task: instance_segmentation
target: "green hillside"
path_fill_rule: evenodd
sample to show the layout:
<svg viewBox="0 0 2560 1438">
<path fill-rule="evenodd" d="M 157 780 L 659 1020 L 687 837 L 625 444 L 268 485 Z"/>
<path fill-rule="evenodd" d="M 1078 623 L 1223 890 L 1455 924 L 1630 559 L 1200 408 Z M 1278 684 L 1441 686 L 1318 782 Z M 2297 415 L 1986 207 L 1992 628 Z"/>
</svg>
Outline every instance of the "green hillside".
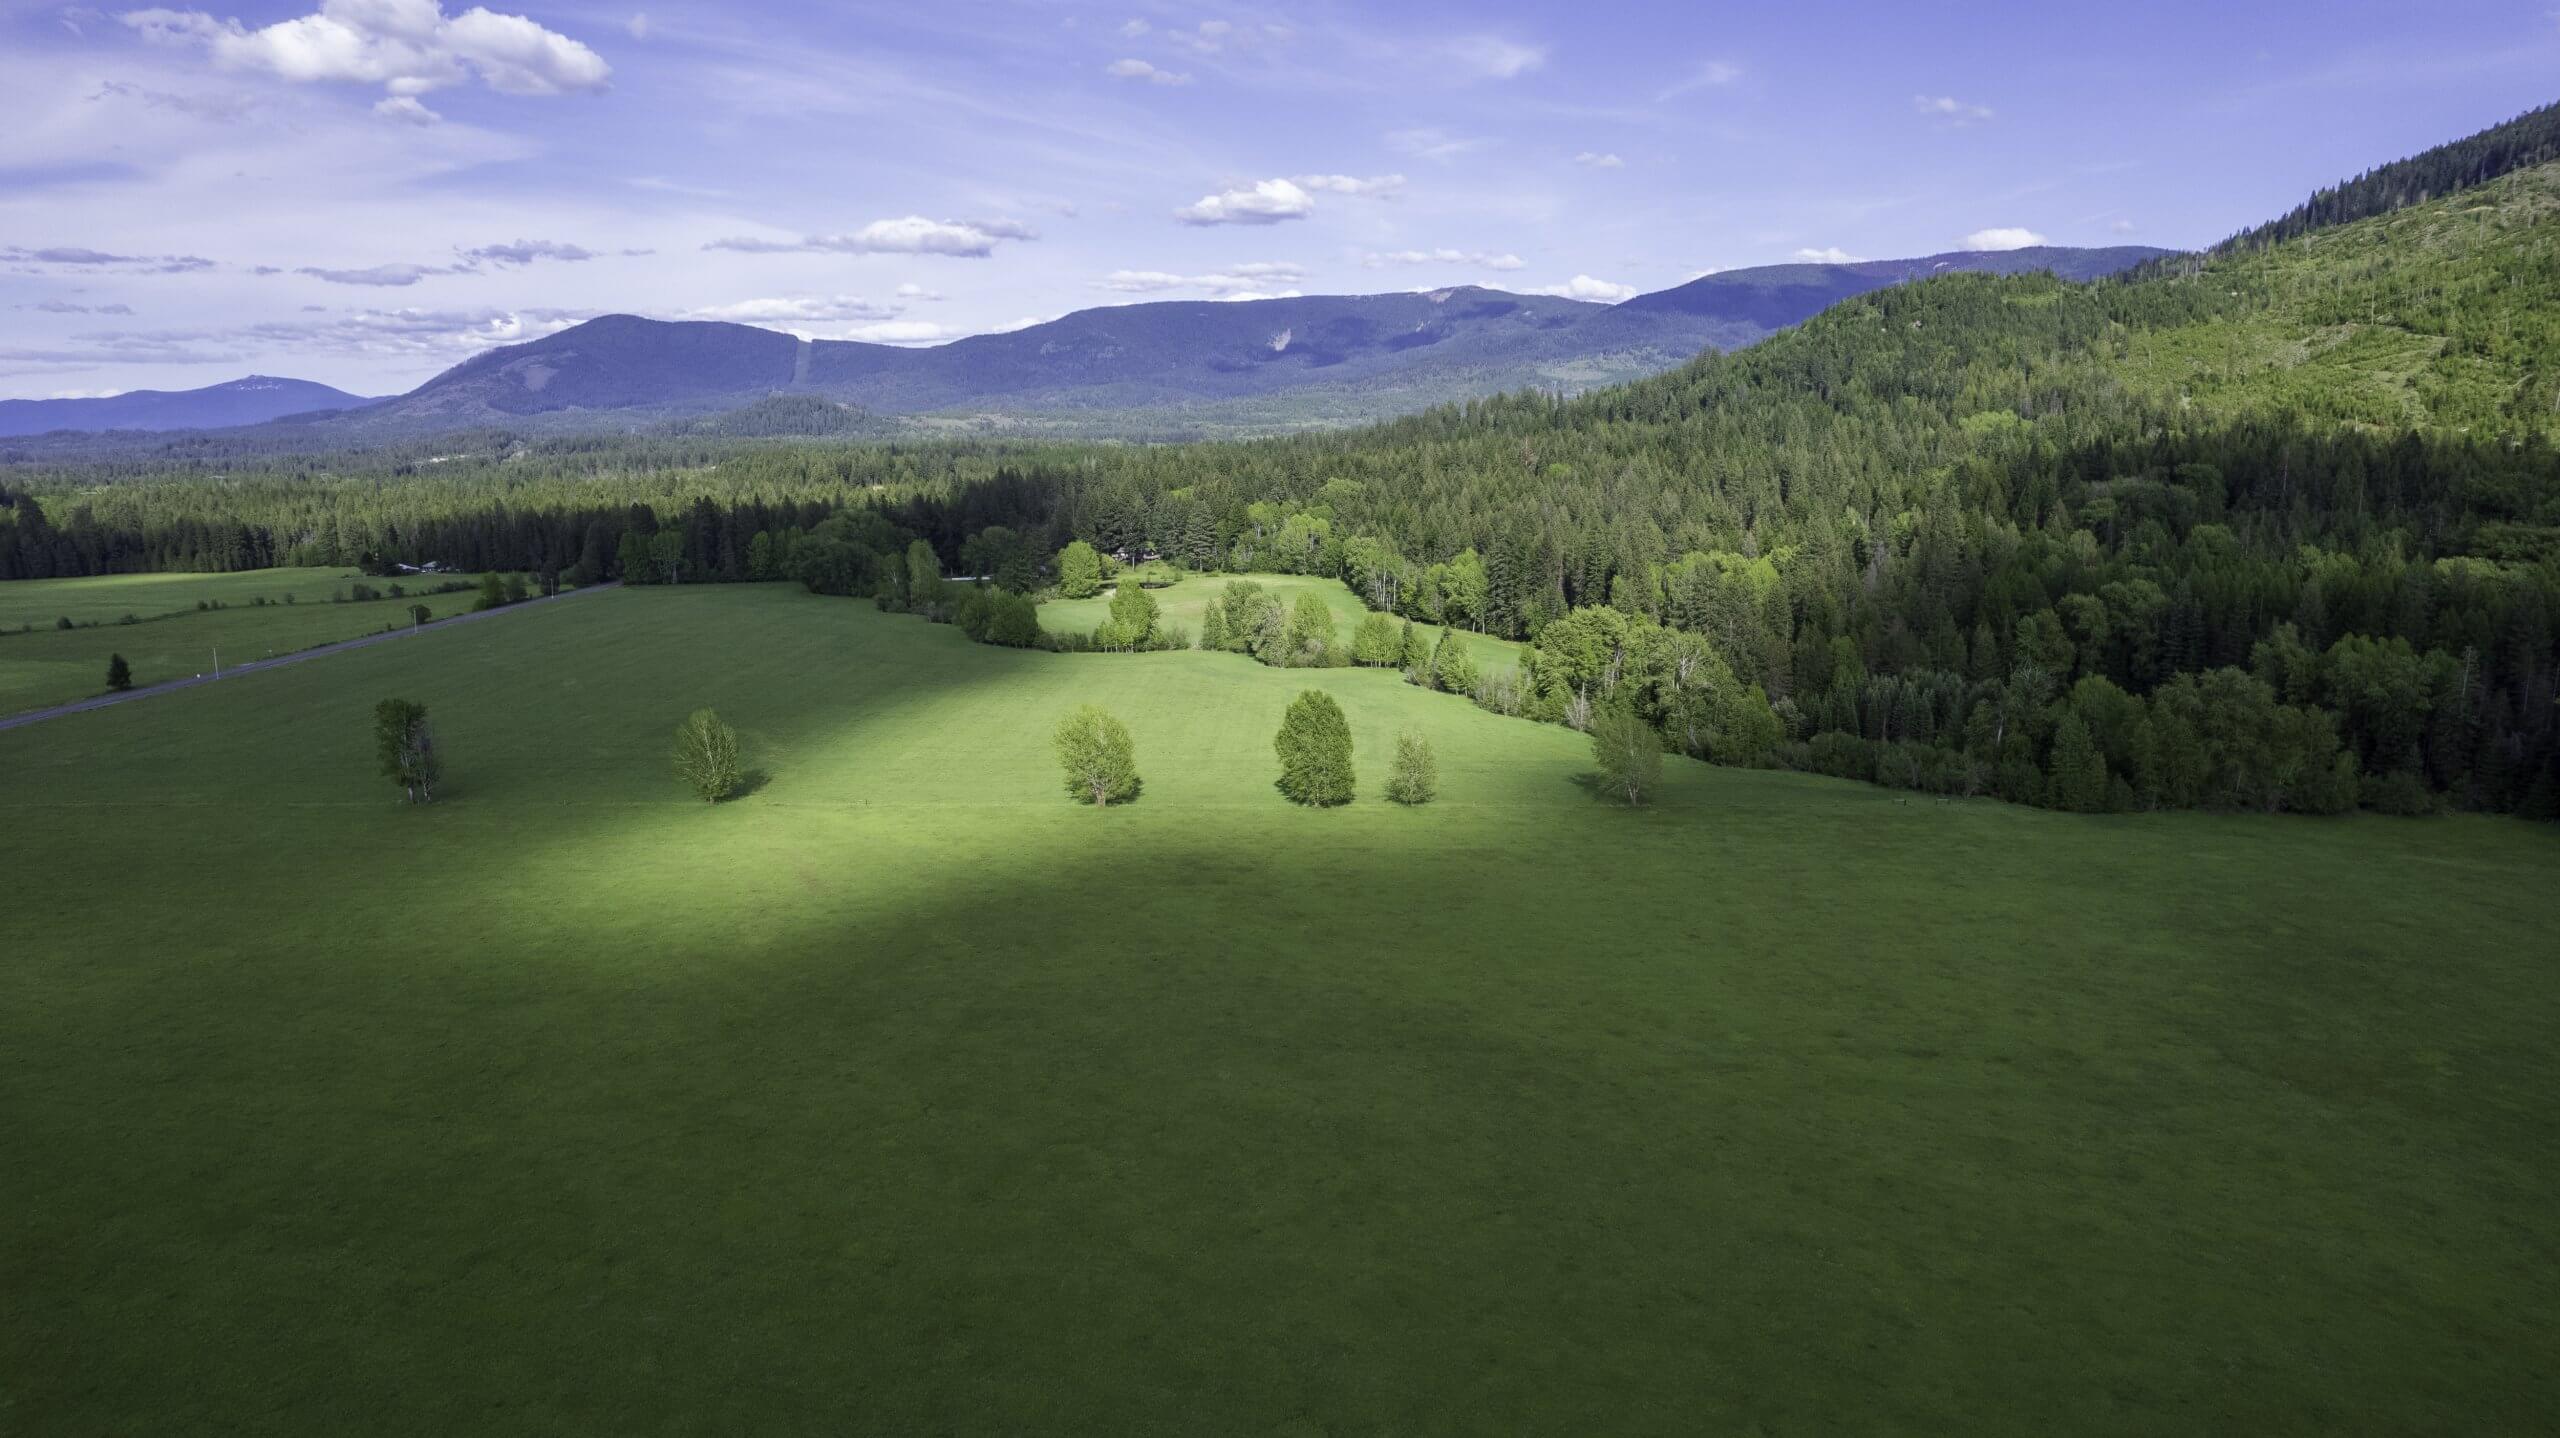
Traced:
<svg viewBox="0 0 2560 1438">
<path fill-rule="evenodd" d="M 1659 807 L 1629 812 L 1588 790 L 1584 741 L 1362 670 L 1276 671 L 1228 654 L 1065 656 L 970 646 L 953 629 L 779 586 L 631 590 L 0 735 L 0 1120 L 0 1382 L 14 1432 L 1088 1431 L 2528 1431 L 2560 1402 L 2538 1341 L 2560 1323 L 2540 1234 L 2555 1195 L 2552 1046 L 2553 836 L 2509 821 L 2058 815 L 1675 760 Z M 1347 809 L 1297 810 L 1272 792 L 1271 730 L 1309 683 L 1341 697 L 1363 784 Z M 1099 813 L 1065 803 L 1045 741 L 1060 712 L 1090 700 L 1129 721 L 1146 784 L 1136 804 Z M 450 763 L 443 801 L 406 810 L 372 767 L 369 706 L 393 693 L 428 703 Z M 705 807 L 667 773 L 675 721 L 708 703 L 744 734 L 752 793 Z M 1386 744 L 1409 726 L 1439 747 L 1443 799 L 1414 811 L 1377 799 Z"/>
</svg>

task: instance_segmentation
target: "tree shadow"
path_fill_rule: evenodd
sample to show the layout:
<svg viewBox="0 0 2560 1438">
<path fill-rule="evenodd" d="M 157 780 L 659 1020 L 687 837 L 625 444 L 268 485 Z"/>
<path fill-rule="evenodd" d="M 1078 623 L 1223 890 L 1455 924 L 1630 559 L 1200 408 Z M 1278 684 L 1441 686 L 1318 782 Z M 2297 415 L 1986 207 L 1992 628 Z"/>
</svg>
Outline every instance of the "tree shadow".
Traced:
<svg viewBox="0 0 2560 1438">
<path fill-rule="evenodd" d="M 760 792 L 771 783 L 771 774 L 762 768 L 753 768 L 742 773 L 737 782 L 723 799 L 727 801 L 739 800 Z"/>
</svg>

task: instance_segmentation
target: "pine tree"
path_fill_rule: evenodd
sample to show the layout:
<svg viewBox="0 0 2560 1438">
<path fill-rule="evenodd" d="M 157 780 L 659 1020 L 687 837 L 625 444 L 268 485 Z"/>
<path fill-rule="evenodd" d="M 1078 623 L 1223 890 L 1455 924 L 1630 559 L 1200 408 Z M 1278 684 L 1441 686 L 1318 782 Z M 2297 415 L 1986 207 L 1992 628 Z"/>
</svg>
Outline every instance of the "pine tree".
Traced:
<svg viewBox="0 0 2560 1438">
<path fill-rule="evenodd" d="M 1355 784 L 1351 735 L 1342 709 L 1330 694 L 1321 690 L 1305 690 L 1293 701 L 1273 742 L 1283 770 L 1277 786 L 1294 802 L 1324 808 L 1351 802 Z"/>
<path fill-rule="evenodd" d="M 1223 604 L 1213 600 L 1206 606 L 1197 647 L 1205 651 L 1218 651 L 1227 648 L 1227 623 Z"/>
<path fill-rule="evenodd" d="M 1409 618 L 1402 626 L 1397 664 L 1410 679 L 1417 683 L 1427 683 L 1430 663 L 1430 650 L 1419 627 Z"/>
<path fill-rule="evenodd" d="M 107 687 L 113 691 L 124 691 L 132 688 L 133 680 L 129 662 L 119 653 L 112 654 L 106 676 Z"/>
<path fill-rule="evenodd" d="M 2107 771 L 2104 756 L 2096 749 L 2090 730 L 2077 710 L 2068 710 L 2058 728 L 2053 744 L 2048 791 L 2050 806 L 2072 812 L 2100 812 L 2106 807 Z"/>
<path fill-rule="evenodd" d="M 1475 664 L 1465 642 L 1455 628 L 1445 628 L 1433 651 L 1429 667 L 1431 686 L 1442 691 L 1463 695 L 1473 692 L 1478 677 Z"/>
</svg>

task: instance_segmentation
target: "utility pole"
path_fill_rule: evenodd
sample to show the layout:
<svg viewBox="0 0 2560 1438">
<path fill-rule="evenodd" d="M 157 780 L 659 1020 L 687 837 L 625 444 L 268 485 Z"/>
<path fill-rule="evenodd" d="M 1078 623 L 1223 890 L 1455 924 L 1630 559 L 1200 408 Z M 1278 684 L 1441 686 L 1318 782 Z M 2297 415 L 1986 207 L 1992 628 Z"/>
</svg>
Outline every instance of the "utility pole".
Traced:
<svg viewBox="0 0 2560 1438">
<path fill-rule="evenodd" d="M 213 647 L 213 661 L 214 677 L 218 679 L 221 674 L 218 645 Z"/>
</svg>

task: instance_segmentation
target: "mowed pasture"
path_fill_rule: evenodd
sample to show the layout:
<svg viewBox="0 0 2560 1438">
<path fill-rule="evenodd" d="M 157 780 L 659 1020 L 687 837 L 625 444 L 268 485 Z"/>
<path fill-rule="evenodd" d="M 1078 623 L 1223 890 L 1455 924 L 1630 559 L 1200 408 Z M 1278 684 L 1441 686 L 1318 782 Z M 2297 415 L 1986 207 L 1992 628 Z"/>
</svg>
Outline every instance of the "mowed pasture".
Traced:
<svg viewBox="0 0 2560 1438">
<path fill-rule="evenodd" d="M 477 597 L 470 591 L 427 593 L 441 583 L 478 581 L 477 575 L 371 579 L 343 570 L 301 569 L 214 575 L 122 575 L 70 580 L 23 581 L 0 585 L 0 716 L 104 693 L 110 655 L 126 657 L 137 687 L 211 671 L 217 659 L 226 666 L 410 626 L 409 606 L 424 603 L 439 620 L 470 611 Z M 409 591 L 406 598 L 338 603 L 331 596 L 349 593 L 358 582 L 384 592 L 397 583 Z M 197 610 L 199 598 L 225 607 Z M 70 630 L 55 627 L 63 616 L 74 620 Z M 129 612 L 140 622 L 119 622 Z"/>
<path fill-rule="evenodd" d="M 0 584 L 0 631 L 51 627 L 59 618 L 111 626 L 128 613 L 146 619 L 196 610 L 199 602 L 250 608 L 262 597 L 270 604 L 321 604 L 363 582 L 380 589 L 397 582 L 414 591 L 457 577 L 476 580 L 477 576 L 410 576 L 372 579 L 349 567 L 299 567 L 212 573 L 153 572 L 20 581 Z"/>
<path fill-rule="evenodd" d="M 1230 581 L 1250 581 L 1273 593 L 1286 609 L 1302 591 L 1317 593 L 1334 615 L 1337 640 L 1347 648 L 1358 622 L 1369 611 L 1340 579 L 1298 575 L 1253 573 L 1233 575 L 1189 576 L 1167 587 L 1147 591 L 1158 603 L 1160 622 L 1178 625 L 1197 641 L 1208 605 L 1222 596 Z M 1085 599 L 1053 601 L 1040 606 L 1042 628 L 1054 633 L 1091 633 L 1108 618 L 1108 607 L 1116 586 L 1108 581 L 1099 595 Z M 1518 667 L 1524 646 L 1515 641 L 1469 632 L 1462 635 L 1480 672 Z M 1441 626 L 1420 623 L 1416 626 L 1435 644 L 1441 633 Z"/>
<path fill-rule="evenodd" d="M 2513 821 L 2070 816 L 1674 761 L 1661 805 L 1630 812 L 1591 793 L 1583 741 L 1365 671 L 1273 671 L 1225 654 L 1057 655 L 970 646 L 955 630 L 774 586 L 624 591 L 0 734 L 0 1300 L 0 1427 L 33 1433 L 1088 1432 L 2525 1432 L 2560 1410 L 2551 1214 L 2560 1203 L 2554 836 Z M 1273 793 L 1272 729 L 1305 685 L 1331 689 L 1350 716 L 1364 787 L 1347 809 L 1296 810 Z M 1046 746 L 1058 715 L 1090 699 L 1129 722 L 1146 788 L 1126 809 L 1071 806 Z M 368 709 L 387 694 L 428 703 L 450 764 L 442 803 L 406 810 L 373 771 Z M 741 730 L 752 792 L 706 807 L 668 773 L 674 724 L 707 704 Z M 1408 726 L 1438 746 L 1443 800 L 1407 811 L 1377 797 L 1392 734 Z"/>
</svg>

